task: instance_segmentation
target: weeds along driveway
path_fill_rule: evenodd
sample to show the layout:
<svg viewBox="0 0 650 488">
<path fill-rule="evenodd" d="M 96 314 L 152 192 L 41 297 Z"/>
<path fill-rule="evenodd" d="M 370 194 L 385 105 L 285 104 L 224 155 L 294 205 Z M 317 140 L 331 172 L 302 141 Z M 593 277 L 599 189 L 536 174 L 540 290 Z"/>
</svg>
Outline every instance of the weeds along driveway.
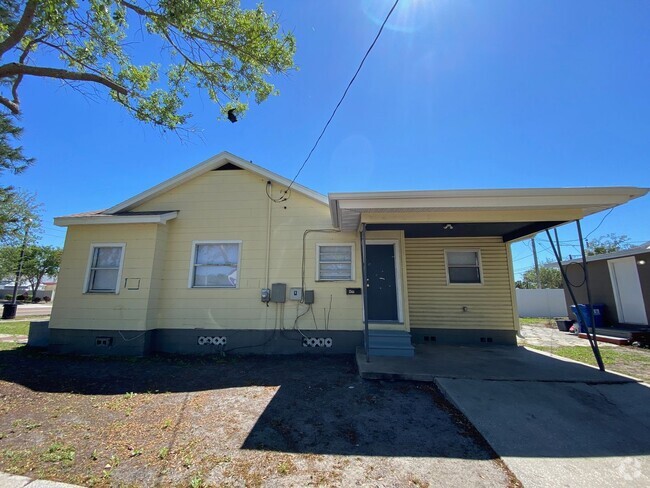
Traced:
<svg viewBox="0 0 650 488">
<path fill-rule="evenodd" d="M 224 360 L 163 358 L 127 360 L 55 357 L 20 349 L 0 352 L 0 471 L 95 486 L 215 485 L 252 486 L 510 486 L 517 482 L 473 428 L 447 403 L 432 385 L 408 383 L 366 382 L 359 380 L 352 357 L 243 357 Z"/>
</svg>

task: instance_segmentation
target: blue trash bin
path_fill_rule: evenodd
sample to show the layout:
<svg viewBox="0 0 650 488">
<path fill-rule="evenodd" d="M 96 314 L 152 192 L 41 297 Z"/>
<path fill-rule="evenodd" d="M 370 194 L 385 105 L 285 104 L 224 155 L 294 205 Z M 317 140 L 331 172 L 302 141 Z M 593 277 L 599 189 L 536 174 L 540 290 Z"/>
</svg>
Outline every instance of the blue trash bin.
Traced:
<svg viewBox="0 0 650 488">
<path fill-rule="evenodd" d="M 580 328 L 580 332 L 585 333 L 587 332 L 587 327 L 591 328 L 592 324 L 590 309 L 587 304 L 578 304 L 581 313 L 579 314 L 575 306 L 576 305 L 571 305 L 571 311 L 576 317 Z M 605 304 L 593 304 L 594 320 L 595 328 L 601 328 L 604 324 L 604 312 Z"/>
</svg>

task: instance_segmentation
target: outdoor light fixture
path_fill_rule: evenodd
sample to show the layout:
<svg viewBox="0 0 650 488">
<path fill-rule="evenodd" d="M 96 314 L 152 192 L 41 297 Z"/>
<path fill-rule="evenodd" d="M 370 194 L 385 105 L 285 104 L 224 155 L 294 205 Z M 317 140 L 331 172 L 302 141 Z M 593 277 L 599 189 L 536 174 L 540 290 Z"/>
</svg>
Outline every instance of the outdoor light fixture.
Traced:
<svg viewBox="0 0 650 488">
<path fill-rule="evenodd" d="M 235 113 L 235 109 L 230 109 L 229 111 L 228 109 L 227 116 L 228 120 L 233 123 L 237 122 L 237 118 Z"/>
<path fill-rule="evenodd" d="M 639 260 L 637 263 L 640 265 L 643 265 L 647 262 L 644 260 Z"/>
<path fill-rule="evenodd" d="M 444 231 L 445 230 L 453 230 L 453 228 L 454 228 L 452 224 L 449 223 L 443 226 Z"/>
</svg>

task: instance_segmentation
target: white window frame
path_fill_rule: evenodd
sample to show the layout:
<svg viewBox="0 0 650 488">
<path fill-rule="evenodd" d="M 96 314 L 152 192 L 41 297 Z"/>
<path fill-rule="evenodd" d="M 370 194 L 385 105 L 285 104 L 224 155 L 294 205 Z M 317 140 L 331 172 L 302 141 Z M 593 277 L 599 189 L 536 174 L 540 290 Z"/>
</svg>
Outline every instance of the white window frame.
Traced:
<svg viewBox="0 0 650 488">
<path fill-rule="evenodd" d="M 83 294 L 93 294 L 102 295 L 119 294 L 122 276 L 125 253 L 126 243 L 106 243 L 102 242 L 100 243 L 91 243 L 83 290 Z M 105 247 L 117 247 L 121 248 L 120 261 L 117 276 L 115 290 L 113 291 L 96 291 L 90 289 L 90 281 L 92 264 L 94 256 L 95 249 Z"/>
<path fill-rule="evenodd" d="M 198 240 L 196 241 L 192 241 L 192 246 L 190 264 L 188 283 L 188 288 L 193 289 L 237 289 L 240 287 L 241 277 L 241 266 L 242 244 L 242 240 Z M 237 267 L 237 281 L 236 286 L 198 286 L 194 285 L 194 280 L 196 252 L 198 245 L 202 245 L 205 244 L 238 244 Z"/>
<path fill-rule="evenodd" d="M 445 271 L 447 283 L 448 286 L 482 286 L 484 283 L 484 278 L 482 262 L 481 249 L 452 248 L 444 250 L 445 266 Z M 451 253 L 458 252 L 472 252 L 477 254 L 478 261 L 479 275 L 480 281 L 476 283 L 452 283 L 450 280 L 449 272 L 448 253 L 451 252 Z M 476 266 L 465 266 L 474 268 Z"/>
<path fill-rule="evenodd" d="M 348 281 L 355 281 L 355 270 L 356 266 L 355 259 L 355 244 L 350 242 L 343 242 L 339 243 L 335 242 L 328 242 L 324 243 L 316 243 L 316 253 L 315 260 L 316 266 L 315 277 L 317 282 L 325 282 Z M 351 248 L 351 260 L 350 264 L 351 268 L 350 278 L 332 279 L 321 279 L 320 274 L 320 247 L 340 247 L 342 246 L 347 246 Z"/>
</svg>

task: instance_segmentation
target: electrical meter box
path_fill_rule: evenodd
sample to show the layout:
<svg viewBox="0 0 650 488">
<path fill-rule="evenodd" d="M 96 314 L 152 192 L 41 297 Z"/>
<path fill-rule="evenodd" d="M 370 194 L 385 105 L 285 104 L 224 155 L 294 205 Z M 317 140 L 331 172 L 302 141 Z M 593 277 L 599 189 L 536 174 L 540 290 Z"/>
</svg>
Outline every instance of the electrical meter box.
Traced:
<svg viewBox="0 0 650 488">
<path fill-rule="evenodd" d="M 309 305 L 314 303 L 314 290 L 305 290 L 304 295 L 304 303 Z"/>
<path fill-rule="evenodd" d="M 271 297 L 270 301 L 274 303 L 286 303 L 286 283 L 273 283 L 271 289 Z"/>
<path fill-rule="evenodd" d="M 289 297 L 290 300 L 298 301 L 302 299 L 302 289 L 300 288 L 290 288 Z"/>
<path fill-rule="evenodd" d="M 271 290 L 267 288 L 263 288 L 261 291 L 261 300 L 263 303 L 267 303 L 271 300 L 270 299 Z"/>
</svg>

